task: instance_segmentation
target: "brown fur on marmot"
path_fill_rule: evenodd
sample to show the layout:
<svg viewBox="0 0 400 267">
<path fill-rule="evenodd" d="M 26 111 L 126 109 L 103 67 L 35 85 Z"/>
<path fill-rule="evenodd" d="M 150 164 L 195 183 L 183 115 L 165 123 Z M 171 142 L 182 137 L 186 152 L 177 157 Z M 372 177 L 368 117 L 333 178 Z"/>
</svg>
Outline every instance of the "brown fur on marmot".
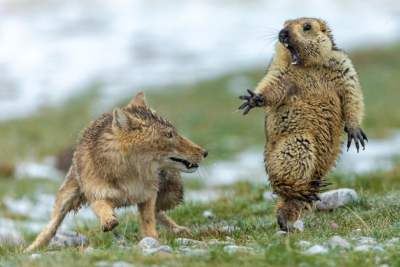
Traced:
<svg viewBox="0 0 400 267">
<path fill-rule="evenodd" d="M 325 22 L 311 17 L 285 21 L 284 27 L 279 34 L 279 41 L 276 46 L 276 52 L 265 76 L 258 85 L 254 93 L 248 90 L 250 96 L 239 96 L 243 100 L 248 100 L 238 108 L 246 108 L 243 114 L 247 114 L 253 107 L 264 107 L 266 111 L 265 128 L 267 139 L 265 154 L 266 171 L 271 185 L 279 197 L 276 210 L 279 227 L 283 230 L 290 229 L 288 222 L 294 221 L 312 213 L 323 187 L 327 185 L 325 175 L 330 171 L 337 161 L 342 141 L 343 129 L 348 133 L 348 149 L 353 138 L 359 151 L 359 140 L 365 149 L 364 141 L 368 138 L 360 126 L 363 114 L 363 97 L 356 71 L 349 57 L 341 50 L 336 47 L 330 31 Z"/>
</svg>

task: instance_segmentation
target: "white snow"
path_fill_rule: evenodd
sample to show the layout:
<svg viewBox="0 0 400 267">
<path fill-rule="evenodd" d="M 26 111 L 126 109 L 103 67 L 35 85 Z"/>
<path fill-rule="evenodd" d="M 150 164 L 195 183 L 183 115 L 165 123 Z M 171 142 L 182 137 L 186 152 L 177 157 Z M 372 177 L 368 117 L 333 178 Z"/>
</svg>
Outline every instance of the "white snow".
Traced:
<svg viewBox="0 0 400 267">
<path fill-rule="evenodd" d="M 323 18 L 329 22 L 339 47 L 346 49 L 387 44 L 400 40 L 400 2 L 396 0 L 368 1 L 363 0 L 345 1 L 326 0 L 280 1 L 215 1 L 207 0 L 177 1 L 167 0 L 159 1 L 132 0 L 72 0 L 66 1 L 0 0 L 0 120 L 28 116 L 45 106 L 58 104 L 94 86 L 101 87 L 101 99 L 95 111 L 110 109 L 118 100 L 132 95 L 148 86 L 155 87 L 168 84 L 186 83 L 217 76 L 229 72 L 267 66 L 273 51 L 273 43 L 266 45 L 267 41 L 258 38 L 277 34 L 286 19 L 306 16 Z"/>
</svg>

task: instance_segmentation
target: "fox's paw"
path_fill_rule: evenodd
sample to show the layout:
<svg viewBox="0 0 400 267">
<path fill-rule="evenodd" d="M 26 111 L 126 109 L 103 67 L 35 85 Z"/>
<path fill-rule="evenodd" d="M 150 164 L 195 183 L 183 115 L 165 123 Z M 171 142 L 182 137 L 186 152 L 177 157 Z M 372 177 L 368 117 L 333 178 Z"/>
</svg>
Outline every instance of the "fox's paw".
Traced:
<svg viewBox="0 0 400 267">
<path fill-rule="evenodd" d="M 243 113 L 243 115 L 246 115 L 250 110 L 251 109 L 255 107 L 260 107 L 264 105 L 265 103 L 265 95 L 261 94 L 256 94 L 251 91 L 252 90 L 247 89 L 247 90 L 250 95 L 250 96 L 243 95 L 238 97 L 242 100 L 246 100 L 248 101 L 244 103 L 237 109 L 242 109 L 246 108 Z"/>
<path fill-rule="evenodd" d="M 112 231 L 114 228 L 118 226 L 118 221 L 115 216 L 111 216 L 107 218 L 103 220 L 102 219 L 101 226 L 101 230 L 104 232 Z"/>
<path fill-rule="evenodd" d="M 365 150 L 365 145 L 364 141 L 365 139 L 368 143 L 368 139 L 365 133 L 359 125 L 356 129 L 351 129 L 347 127 L 346 126 L 344 130 L 348 133 L 348 137 L 347 150 L 348 151 L 351 145 L 352 140 L 353 138 L 357 149 L 357 154 L 359 151 L 359 146 L 360 148 L 359 142 L 360 140 L 362 147 L 363 145 L 363 150 Z"/>
<path fill-rule="evenodd" d="M 173 232 L 176 234 L 187 236 L 193 236 L 193 232 L 189 229 L 181 226 L 174 228 Z"/>
</svg>

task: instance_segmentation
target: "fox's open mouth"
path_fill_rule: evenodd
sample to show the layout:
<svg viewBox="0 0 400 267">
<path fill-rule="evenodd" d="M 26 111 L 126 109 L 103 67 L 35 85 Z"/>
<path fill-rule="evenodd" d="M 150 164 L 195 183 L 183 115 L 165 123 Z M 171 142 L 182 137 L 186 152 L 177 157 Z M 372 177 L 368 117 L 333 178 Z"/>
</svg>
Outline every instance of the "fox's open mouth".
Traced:
<svg viewBox="0 0 400 267">
<path fill-rule="evenodd" d="M 173 161 L 174 161 L 182 163 L 189 169 L 197 168 L 200 166 L 196 163 L 194 164 L 187 161 L 187 160 L 171 157 L 169 158 Z"/>
<path fill-rule="evenodd" d="M 298 55 L 298 53 L 294 47 L 288 43 L 283 43 L 284 46 L 290 51 L 291 55 L 291 64 L 297 66 L 301 64 L 301 61 Z"/>
</svg>

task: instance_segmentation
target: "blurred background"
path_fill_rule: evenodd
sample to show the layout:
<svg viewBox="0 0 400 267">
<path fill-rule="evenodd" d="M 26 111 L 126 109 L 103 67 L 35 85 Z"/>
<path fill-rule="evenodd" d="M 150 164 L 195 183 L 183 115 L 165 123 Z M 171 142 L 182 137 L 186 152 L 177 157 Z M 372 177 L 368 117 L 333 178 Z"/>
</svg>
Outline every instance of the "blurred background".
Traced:
<svg viewBox="0 0 400 267">
<path fill-rule="evenodd" d="M 92 119 L 117 105 L 126 105 L 138 91 L 144 91 L 149 105 L 164 117 L 177 122 L 180 133 L 211 152 L 202 169 L 191 175 L 184 175 L 188 191 L 186 198 L 193 201 L 207 201 L 218 197 L 218 190 L 245 180 L 268 188 L 263 161 L 263 148 L 265 144 L 263 110 L 253 110 L 245 117 L 235 110 L 243 102 L 236 98 L 248 88 L 254 88 L 263 76 L 273 55 L 278 33 L 286 20 L 301 17 L 321 18 L 328 22 L 338 46 L 347 52 L 357 68 L 365 97 L 366 108 L 363 126 L 370 139 L 365 150 L 357 154 L 354 144 L 348 152 L 343 152 L 337 166 L 330 177 L 335 183 L 333 187 L 344 187 L 381 192 L 399 187 L 400 125 L 400 2 L 396 0 L 366 1 L 318 0 L 288 1 L 235 0 L 191 1 L 59 0 L 0 0 L 0 226 L 0 235 L 18 236 L 21 230 L 36 233 L 41 230 L 50 216 L 55 195 L 69 166 L 73 148 L 79 132 Z M 64 222 L 62 228 L 67 229 L 73 224 L 96 218 L 90 210 L 85 208 L 77 214 L 78 220 Z"/>
</svg>

